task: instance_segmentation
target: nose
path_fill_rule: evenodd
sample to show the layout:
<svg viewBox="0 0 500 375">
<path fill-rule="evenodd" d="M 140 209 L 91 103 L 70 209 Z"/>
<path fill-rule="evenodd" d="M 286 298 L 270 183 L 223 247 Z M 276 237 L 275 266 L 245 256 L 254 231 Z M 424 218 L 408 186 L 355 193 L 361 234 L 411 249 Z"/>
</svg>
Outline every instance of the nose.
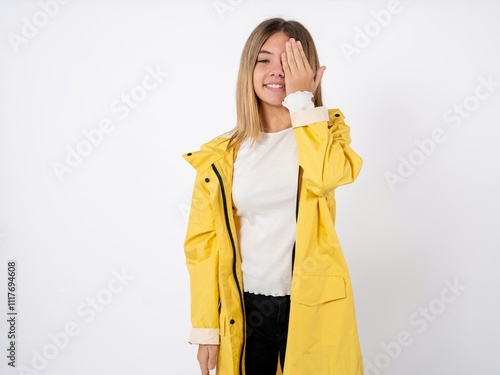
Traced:
<svg viewBox="0 0 500 375">
<path fill-rule="evenodd" d="M 284 77 L 284 73 L 281 61 L 275 61 L 271 67 L 270 72 L 270 76 L 275 76 Z"/>
</svg>

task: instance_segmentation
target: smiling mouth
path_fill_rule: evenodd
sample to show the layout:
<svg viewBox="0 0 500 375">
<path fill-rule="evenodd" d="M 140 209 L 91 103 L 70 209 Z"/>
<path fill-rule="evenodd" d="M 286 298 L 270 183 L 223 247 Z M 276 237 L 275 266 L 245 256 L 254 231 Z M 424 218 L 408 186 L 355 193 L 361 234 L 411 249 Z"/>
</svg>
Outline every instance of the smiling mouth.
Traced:
<svg viewBox="0 0 500 375">
<path fill-rule="evenodd" d="M 267 84 L 263 86 L 274 89 L 280 89 L 285 87 L 285 85 L 277 84 Z"/>
</svg>

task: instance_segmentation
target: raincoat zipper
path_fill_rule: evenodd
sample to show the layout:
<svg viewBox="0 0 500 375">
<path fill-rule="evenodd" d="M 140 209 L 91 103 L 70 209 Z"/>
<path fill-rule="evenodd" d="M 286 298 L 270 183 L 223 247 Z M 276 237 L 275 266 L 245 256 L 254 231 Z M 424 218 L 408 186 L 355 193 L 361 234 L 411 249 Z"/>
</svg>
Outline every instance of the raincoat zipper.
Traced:
<svg viewBox="0 0 500 375">
<path fill-rule="evenodd" d="M 239 367 L 239 371 L 241 375 L 243 373 L 242 366 L 244 349 L 246 340 L 245 327 L 246 321 L 245 314 L 244 303 L 241 286 L 238 281 L 236 269 L 236 249 L 235 244 L 230 225 L 228 210 L 225 192 L 224 185 L 222 178 L 214 163 L 212 164 L 212 168 L 217 176 L 221 190 L 223 201 L 225 219 L 233 253 L 233 274 L 237 287 L 240 299 L 240 303 L 241 307 L 243 320 L 242 325 L 242 339 L 243 337 L 240 356 Z"/>
</svg>

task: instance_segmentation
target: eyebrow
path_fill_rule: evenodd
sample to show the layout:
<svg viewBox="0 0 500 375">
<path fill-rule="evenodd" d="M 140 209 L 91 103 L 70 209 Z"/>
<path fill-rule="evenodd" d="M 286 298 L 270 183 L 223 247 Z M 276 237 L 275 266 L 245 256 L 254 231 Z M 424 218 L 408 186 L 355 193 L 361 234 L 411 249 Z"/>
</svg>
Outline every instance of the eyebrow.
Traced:
<svg viewBox="0 0 500 375">
<path fill-rule="evenodd" d="M 269 51 L 265 50 L 261 50 L 260 52 L 259 50 L 259 54 L 263 54 L 261 53 L 273 55 L 273 53 Z"/>
</svg>

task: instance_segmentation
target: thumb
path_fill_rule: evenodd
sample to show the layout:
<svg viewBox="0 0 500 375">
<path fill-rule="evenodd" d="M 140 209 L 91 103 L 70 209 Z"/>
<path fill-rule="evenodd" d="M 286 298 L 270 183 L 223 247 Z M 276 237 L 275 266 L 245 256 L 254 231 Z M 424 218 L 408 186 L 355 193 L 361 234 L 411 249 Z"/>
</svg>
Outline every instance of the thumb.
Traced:
<svg viewBox="0 0 500 375">
<path fill-rule="evenodd" d="M 212 357 L 210 357 L 208 361 L 207 366 L 209 370 L 213 370 L 215 368 L 216 364 L 216 362 L 214 358 Z"/>
<path fill-rule="evenodd" d="M 217 361 L 218 347 L 216 346 L 212 346 L 214 347 L 209 347 L 208 354 L 208 361 L 207 365 L 208 369 L 212 370 L 215 368 Z"/>
<path fill-rule="evenodd" d="M 323 76 L 325 69 L 326 71 L 326 66 L 321 66 L 318 70 L 315 76 L 314 81 L 316 88 L 318 87 L 319 83 L 320 83 Z"/>
</svg>

